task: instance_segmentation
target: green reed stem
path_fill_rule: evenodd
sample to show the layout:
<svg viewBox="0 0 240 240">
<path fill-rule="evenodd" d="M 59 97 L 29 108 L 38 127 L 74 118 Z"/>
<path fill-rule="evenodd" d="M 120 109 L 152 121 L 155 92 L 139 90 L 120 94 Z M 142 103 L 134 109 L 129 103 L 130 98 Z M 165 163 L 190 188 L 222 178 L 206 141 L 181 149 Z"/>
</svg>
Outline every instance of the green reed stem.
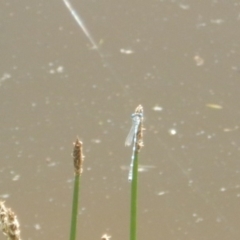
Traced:
<svg viewBox="0 0 240 240">
<path fill-rule="evenodd" d="M 130 240 L 136 240 L 137 238 L 137 201 L 138 195 L 137 197 L 138 191 L 138 157 L 140 149 L 143 147 L 143 129 L 144 131 L 143 124 L 143 108 L 140 104 L 135 110 L 134 116 L 139 118 L 139 123 L 137 131 L 136 136 L 134 136 L 134 143 L 135 145 L 133 149 L 134 149 L 134 154 L 132 178 L 131 187 L 131 200 L 130 219 Z"/>
<path fill-rule="evenodd" d="M 133 172 L 133 176 L 131 184 L 131 198 L 130 223 L 130 240 L 136 240 L 137 238 L 137 202 L 138 184 L 138 151 L 135 151 L 134 153 Z"/>
<path fill-rule="evenodd" d="M 77 227 L 78 211 L 79 192 L 80 179 L 80 175 L 75 175 L 74 186 L 73 196 L 72 205 L 72 210 L 71 223 L 70 240 L 75 240 L 76 238 Z"/>
<path fill-rule="evenodd" d="M 84 159 L 82 151 L 82 142 L 80 142 L 78 138 L 74 144 L 73 155 L 73 160 L 75 173 L 74 186 L 73 192 L 72 209 L 71 223 L 70 234 L 70 240 L 76 240 L 77 229 L 78 211 L 79 196 L 80 190 L 79 192 L 80 186 L 80 180 L 81 174 L 83 170 L 82 166 L 83 164 L 83 159 Z"/>
</svg>

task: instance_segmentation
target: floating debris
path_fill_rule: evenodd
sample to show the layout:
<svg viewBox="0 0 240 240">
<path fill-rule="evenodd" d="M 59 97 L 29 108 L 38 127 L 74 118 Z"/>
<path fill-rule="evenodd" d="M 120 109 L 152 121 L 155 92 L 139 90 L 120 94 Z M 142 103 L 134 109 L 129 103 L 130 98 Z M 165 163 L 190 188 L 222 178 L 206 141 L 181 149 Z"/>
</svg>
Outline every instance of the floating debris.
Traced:
<svg viewBox="0 0 240 240">
<path fill-rule="evenodd" d="M 1 194 L 0 197 L 2 199 L 6 199 L 10 197 L 10 194 L 6 193 L 5 194 Z"/>
<path fill-rule="evenodd" d="M 102 142 L 101 139 L 93 139 L 90 141 L 96 144 L 100 144 Z"/>
<path fill-rule="evenodd" d="M 107 234 L 104 234 L 101 238 L 101 240 L 110 240 L 111 236 Z"/>
<path fill-rule="evenodd" d="M 223 131 L 226 132 L 230 132 L 235 131 L 239 129 L 239 126 L 235 126 L 234 128 L 224 128 Z"/>
<path fill-rule="evenodd" d="M 162 111 L 164 109 L 160 106 L 156 105 L 152 108 L 154 111 Z"/>
<path fill-rule="evenodd" d="M 196 64 L 196 66 L 202 66 L 204 63 L 204 59 L 198 55 L 195 55 L 197 56 L 193 56 L 195 57 L 193 58 Z"/>
<path fill-rule="evenodd" d="M 190 5 L 181 3 L 180 2 L 179 7 L 184 10 L 189 10 L 190 9 Z"/>
<path fill-rule="evenodd" d="M 35 225 L 34 223 L 34 228 L 37 230 L 41 230 L 41 228 L 42 228 L 40 224 L 36 223 Z"/>
<path fill-rule="evenodd" d="M 218 24 L 219 25 L 225 22 L 223 19 L 212 19 L 210 22 L 213 24 Z"/>
<path fill-rule="evenodd" d="M 222 109 L 223 107 L 221 105 L 215 104 L 206 104 L 207 107 L 215 109 Z"/>
<path fill-rule="evenodd" d="M 12 179 L 12 181 L 18 181 L 20 179 L 20 175 L 15 175 Z"/>
<path fill-rule="evenodd" d="M 56 70 L 58 73 L 62 73 L 64 71 L 64 67 L 62 66 L 58 66 Z"/>
<path fill-rule="evenodd" d="M 225 187 L 221 187 L 223 188 L 220 188 L 220 192 L 225 192 L 227 189 Z"/>
<path fill-rule="evenodd" d="M 0 87 L 5 80 L 6 82 L 6 80 L 11 78 L 11 75 L 9 73 L 5 73 L 1 76 L 3 77 L 0 77 Z"/>
<path fill-rule="evenodd" d="M 168 193 L 168 191 L 161 191 L 157 193 L 158 196 L 162 196 Z"/>
<path fill-rule="evenodd" d="M 169 129 L 169 131 L 168 131 L 170 135 L 176 135 L 177 134 L 177 130 L 175 129 Z"/>
<path fill-rule="evenodd" d="M 122 49 L 124 48 L 120 49 L 120 52 L 123 54 L 130 55 L 128 54 L 132 54 L 135 52 L 133 50 L 129 49 Z"/>
</svg>

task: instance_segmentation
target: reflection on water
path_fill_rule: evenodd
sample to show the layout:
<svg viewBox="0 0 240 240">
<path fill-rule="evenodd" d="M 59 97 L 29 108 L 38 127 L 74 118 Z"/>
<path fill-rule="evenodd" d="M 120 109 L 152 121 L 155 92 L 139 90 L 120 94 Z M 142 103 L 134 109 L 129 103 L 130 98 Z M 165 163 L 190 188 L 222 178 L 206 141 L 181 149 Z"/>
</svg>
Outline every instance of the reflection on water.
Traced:
<svg viewBox="0 0 240 240">
<path fill-rule="evenodd" d="M 147 172 L 152 169 L 157 167 L 149 165 L 139 165 L 138 170 L 140 172 Z M 123 166 L 120 166 L 121 170 L 125 170 L 129 171 L 129 166 L 125 165 L 121 165 Z"/>
<path fill-rule="evenodd" d="M 106 232 L 114 239 L 124 239 L 128 237 L 129 218 L 128 214 L 130 186 L 125 169 L 130 165 L 131 149 L 123 147 L 131 122 L 130 115 L 138 104 L 142 104 L 145 110 L 145 126 L 144 147 L 140 154 L 140 170 L 145 171 L 139 174 L 139 239 L 206 239 L 213 240 L 238 239 L 240 235 L 238 224 L 240 217 L 239 114 L 239 4 L 234 1 L 223 3 L 219 1 L 200 2 L 180 1 L 162 1 L 120 2 L 71 1 L 71 3 L 97 48 L 93 49 L 85 30 L 79 28 L 63 2 L 25 1 L 13 2 L 4 0 L 0 9 L 2 36 L 0 87 L 1 140 L 0 195 L 17 213 L 22 227 L 22 239 L 37 239 L 50 238 L 67 239 L 69 232 L 73 170 L 71 159 L 72 143 L 78 134 L 84 144 L 85 161 L 82 182 L 82 196 L 79 223 L 80 237 L 86 239 L 98 239 Z"/>
</svg>

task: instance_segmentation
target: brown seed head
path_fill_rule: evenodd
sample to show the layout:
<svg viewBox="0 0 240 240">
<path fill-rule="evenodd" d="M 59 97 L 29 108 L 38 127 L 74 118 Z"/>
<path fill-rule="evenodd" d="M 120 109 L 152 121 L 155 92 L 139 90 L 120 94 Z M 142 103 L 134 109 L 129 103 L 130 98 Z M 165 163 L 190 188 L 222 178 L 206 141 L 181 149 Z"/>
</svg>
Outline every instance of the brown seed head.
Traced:
<svg viewBox="0 0 240 240">
<path fill-rule="evenodd" d="M 73 146 L 74 144 L 73 153 L 73 158 L 75 174 L 79 174 L 78 175 L 82 173 L 83 171 L 83 162 L 84 158 L 82 148 L 82 142 L 77 138 L 78 139 L 74 142 Z"/>
</svg>

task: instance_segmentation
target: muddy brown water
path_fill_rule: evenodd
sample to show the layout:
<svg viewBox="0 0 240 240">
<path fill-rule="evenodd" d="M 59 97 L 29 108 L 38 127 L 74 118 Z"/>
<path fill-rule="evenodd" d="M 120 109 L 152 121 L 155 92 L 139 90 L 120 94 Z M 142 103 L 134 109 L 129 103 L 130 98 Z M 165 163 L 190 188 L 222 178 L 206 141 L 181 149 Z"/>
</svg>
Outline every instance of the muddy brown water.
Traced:
<svg viewBox="0 0 240 240">
<path fill-rule="evenodd" d="M 91 43 L 68 10 L 62 1 L 13 1 L 3 0 L 0 9 L 1 46 L 0 83 L 0 150 L 0 196 L 19 216 L 23 239 L 67 239 L 69 235 L 73 171 L 71 159 L 72 143 L 78 135 L 84 143 L 85 162 L 81 190 L 82 196 L 79 223 L 79 239 L 99 239 L 103 233 L 109 233 L 115 239 L 128 239 L 130 186 L 128 182 L 126 169 L 130 162 L 131 150 L 123 145 L 131 124 L 130 115 L 138 104 L 143 104 L 145 112 L 145 147 L 141 150 L 140 163 L 146 167 L 139 177 L 139 210 L 138 233 L 139 239 L 198 240 L 232 240 L 240 238 L 240 181 L 239 130 L 240 112 L 239 108 L 240 48 L 239 42 L 240 6 L 238 1 L 145 1 L 71 1 L 75 11 L 79 14 L 91 36 L 99 47 L 98 51 L 92 48 Z"/>
</svg>

